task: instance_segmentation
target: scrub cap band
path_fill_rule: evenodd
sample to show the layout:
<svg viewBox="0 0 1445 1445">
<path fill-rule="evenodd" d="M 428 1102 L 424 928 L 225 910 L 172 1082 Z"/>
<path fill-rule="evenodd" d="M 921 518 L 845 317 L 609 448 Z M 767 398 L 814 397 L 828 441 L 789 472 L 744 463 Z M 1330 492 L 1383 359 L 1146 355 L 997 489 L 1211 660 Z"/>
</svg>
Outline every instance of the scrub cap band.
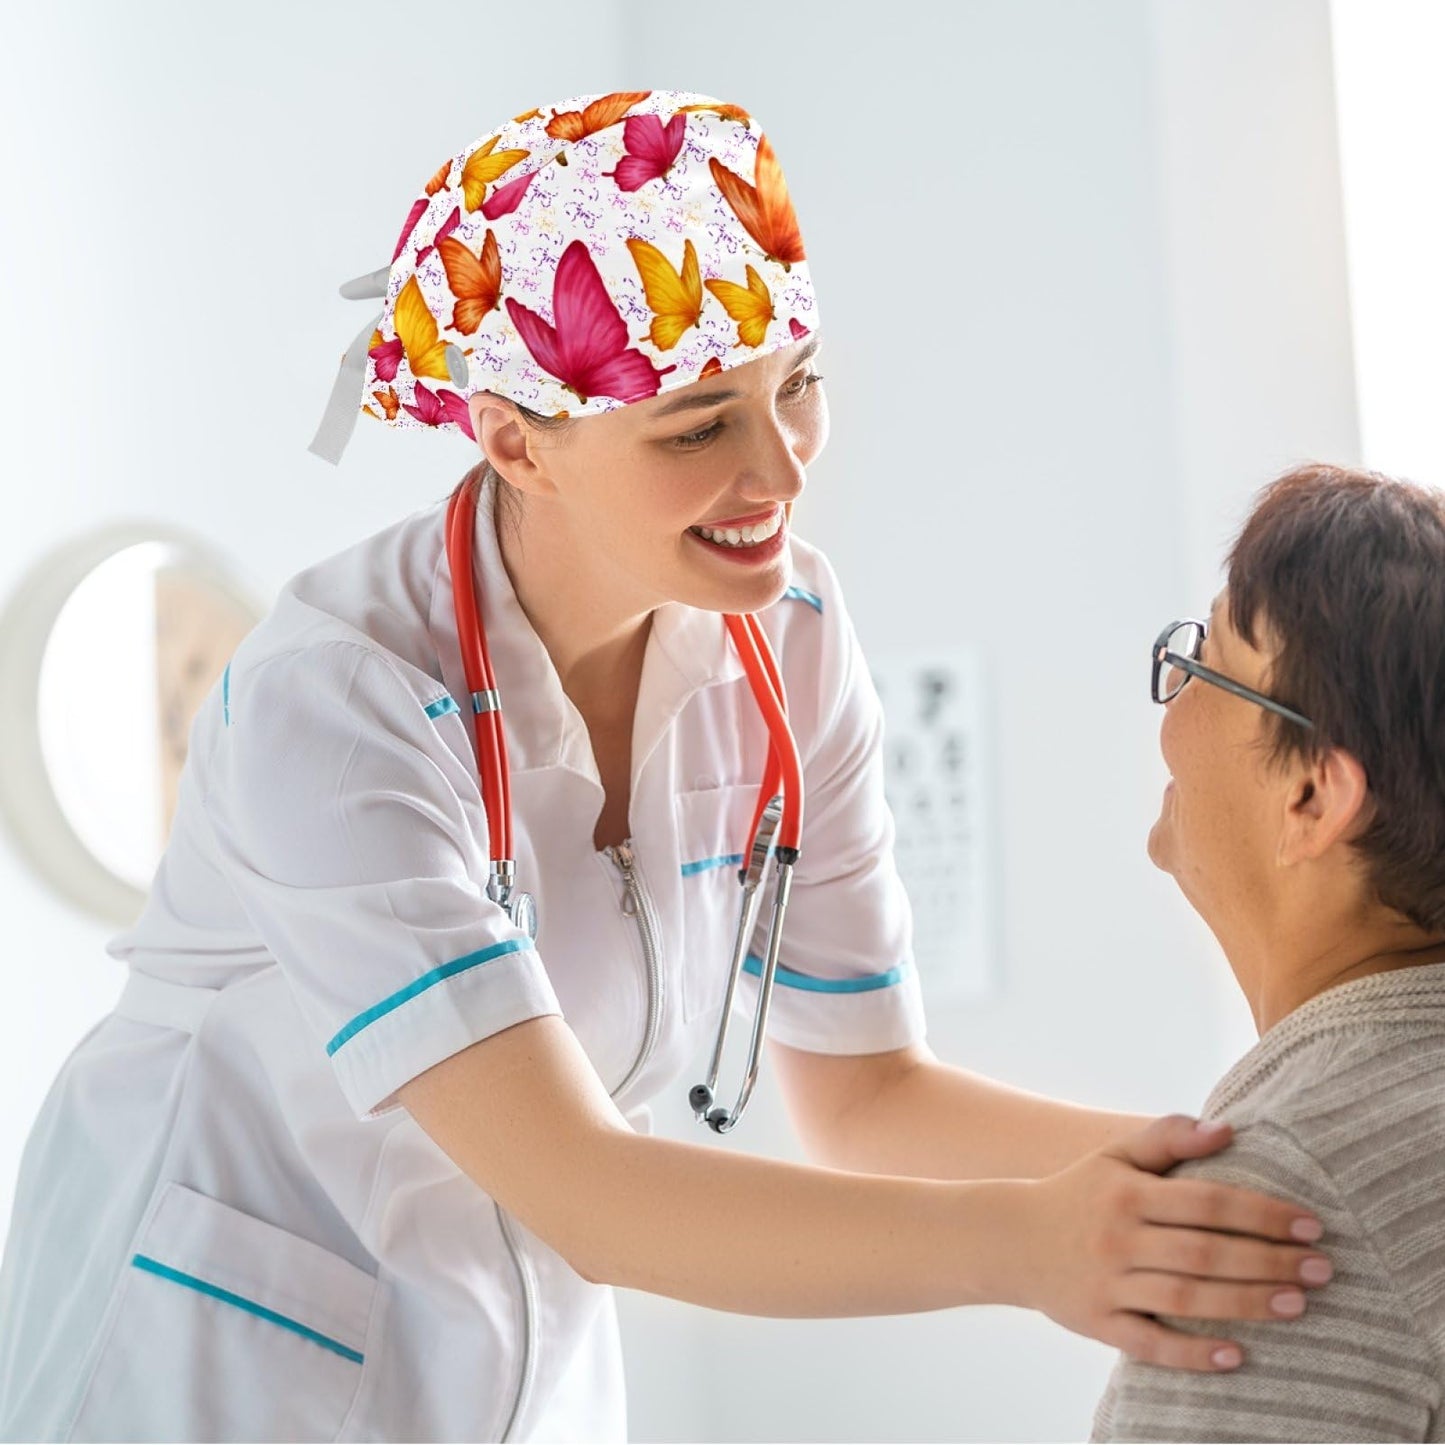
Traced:
<svg viewBox="0 0 1445 1445">
<path fill-rule="evenodd" d="M 473 436 L 466 400 L 477 391 L 489 391 L 545 416 L 589 416 L 684 386 L 791 344 L 818 327 L 816 305 L 798 226 L 778 161 L 756 122 L 739 107 L 691 93 L 646 90 L 575 99 L 519 116 L 439 167 L 410 209 L 390 265 L 345 284 L 342 296 L 385 303 L 349 346 L 311 451 L 339 462 L 360 409 L 392 426 L 449 428 Z"/>
</svg>

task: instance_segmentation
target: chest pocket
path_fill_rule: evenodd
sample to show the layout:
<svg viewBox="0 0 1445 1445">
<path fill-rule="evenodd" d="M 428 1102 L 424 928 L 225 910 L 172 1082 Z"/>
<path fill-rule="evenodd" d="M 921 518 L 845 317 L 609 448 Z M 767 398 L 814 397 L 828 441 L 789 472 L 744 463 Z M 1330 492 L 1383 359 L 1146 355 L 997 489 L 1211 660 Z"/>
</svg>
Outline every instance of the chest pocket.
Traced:
<svg viewBox="0 0 1445 1445">
<path fill-rule="evenodd" d="M 684 944 L 683 1011 L 686 1022 L 718 1008 L 723 998 L 737 929 L 741 892 L 737 878 L 759 789 L 758 784 L 737 784 L 677 795 L 675 805 L 681 860 L 681 890 Z"/>
<path fill-rule="evenodd" d="M 68 1438 L 84 1440 L 336 1439 L 359 1385 L 376 1281 L 365 1270 L 307 1240 L 173 1182 L 122 1268 L 86 1393 Z"/>
</svg>

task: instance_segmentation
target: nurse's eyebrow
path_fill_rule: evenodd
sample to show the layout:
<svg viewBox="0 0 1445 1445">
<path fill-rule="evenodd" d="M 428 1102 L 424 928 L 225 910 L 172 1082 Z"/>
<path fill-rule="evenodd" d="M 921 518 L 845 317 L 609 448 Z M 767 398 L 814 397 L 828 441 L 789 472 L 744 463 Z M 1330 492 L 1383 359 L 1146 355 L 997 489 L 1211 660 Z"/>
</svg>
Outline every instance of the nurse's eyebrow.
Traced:
<svg viewBox="0 0 1445 1445">
<path fill-rule="evenodd" d="M 704 395 L 684 395 L 656 408 L 652 415 L 658 418 L 687 410 L 695 410 L 738 398 L 742 393 L 732 387 L 708 392 Z M 794 363 L 795 367 L 801 365 L 815 354 L 820 344 L 819 338 L 814 337 L 799 352 Z"/>
</svg>

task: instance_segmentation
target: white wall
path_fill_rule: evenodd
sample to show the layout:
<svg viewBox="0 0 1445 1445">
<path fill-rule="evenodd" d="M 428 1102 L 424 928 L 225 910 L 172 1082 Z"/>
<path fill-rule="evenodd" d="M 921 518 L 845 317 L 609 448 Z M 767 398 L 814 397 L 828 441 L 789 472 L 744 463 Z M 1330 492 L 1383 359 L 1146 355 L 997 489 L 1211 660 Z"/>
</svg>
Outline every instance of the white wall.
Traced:
<svg viewBox="0 0 1445 1445">
<path fill-rule="evenodd" d="M 710 8 L 618 0 L 611 6 L 553 3 L 542 26 L 493 4 L 411 17 L 384 5 L 59 5 L 16 16 L 21 56 L 0 102 L 8 136 L 0 251 L 20 345 L 0 349 L 0 381 L 26 405 L 4 440 L 7 496 L 25 488 L 28 526 L 0 532 L 0 590 L 78 525 L 145 513 L 193 527 L 241 554 L 264 587 L 444 491 L 465 459 L 454 442 L 363 425 L 339 473 L 304 453 L 337 357 L 364 317 L 334 296 L 337 282 L 385 261 L 412 191 L 441 158 L 500 117 L 573 92 L 641 83 L 704 89 L 754 108 L 775 139 L 800 211 L 823 309 L 834 438 L 805 499 L 805 529 L 834 556 L 866 646 L 881 653 L 906 635 L 979 647 L 992 685 L 1000 990 L 984 1005 L 932 1011 L 931 1042 L 945 1058 L 1032 1088 L 1140 1112 L 1194 1108 L 1251 1034 L 1214 944 L 1141 851 L 1163 778 L 1144 678 L 1146 647 L 1164 621 L 1207 603 L 1222 542 L 1255 487 L 1295 456 L 1357 456 L 1324 0 L 1107 0 L 734 4 Z M 625 1296 L 634 1434 L 643 1439 L 1063 1439 L 1083 1436 L 1111 1354 L 1032 1316 L 991 1309 L 872 1321 L 782 1322 L 745 1319 Z M 0 1185 L 8 1191 L 22 1134 L 64 1052 L 119 988 L 100 929 L 49 898 L 12 850 L 0 852 L 0 888 L 17 948 L 0 1051 L 18 1061 L 0 1141 Z M 793 1151 L 768 1087 L 741 1132 L 748 1147 Z M 47 75 L 58 52 L 73 78 L 66 107 L 50 104 Z M 695 1137 L 680 1096 L 661 1111 L 662 1126 Z"/>
</svg>

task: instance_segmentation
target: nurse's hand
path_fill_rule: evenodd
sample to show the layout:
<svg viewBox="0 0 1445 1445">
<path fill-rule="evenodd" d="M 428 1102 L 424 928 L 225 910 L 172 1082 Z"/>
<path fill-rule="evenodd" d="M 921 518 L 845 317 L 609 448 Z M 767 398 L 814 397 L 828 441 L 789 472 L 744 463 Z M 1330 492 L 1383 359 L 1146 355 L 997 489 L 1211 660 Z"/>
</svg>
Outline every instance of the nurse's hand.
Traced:
<svg viewBox="0 0 1445 1445">
<path fill-rule="evenodd" d="M 1155 1315 L 1211 1320 L 1293 1320 L 1305 1312 L 1304 1290 L 1324 1282 L 1317 1274 L 1328 1267 L 1322 1254 L 1298 1242 L 1319 1239 L 1320 1226 L 1308 1210 L 1259 1193 L 1200 1180 L 1155 1177 L 1182 1160 L 1216 1153 L 1233 1137 L 1228 1126 L 1200 1128 L 1189 1117 L 1169 1116 L 1052 1176 L 1027 1186 L 1027 1234 L 1034 1252 L 1034 1268 L 1024 1272 L 1020 1303 L 1040 1310 L 1066 1327 L 1114 1346 L 1138 1360 L 1170 1367 L 1207 1371 L 1230 1370 L 1242 1362 L 1242 1351 L 1225 1336 L 1185 1334 L 1157 1322 Z"/>
</svg>

